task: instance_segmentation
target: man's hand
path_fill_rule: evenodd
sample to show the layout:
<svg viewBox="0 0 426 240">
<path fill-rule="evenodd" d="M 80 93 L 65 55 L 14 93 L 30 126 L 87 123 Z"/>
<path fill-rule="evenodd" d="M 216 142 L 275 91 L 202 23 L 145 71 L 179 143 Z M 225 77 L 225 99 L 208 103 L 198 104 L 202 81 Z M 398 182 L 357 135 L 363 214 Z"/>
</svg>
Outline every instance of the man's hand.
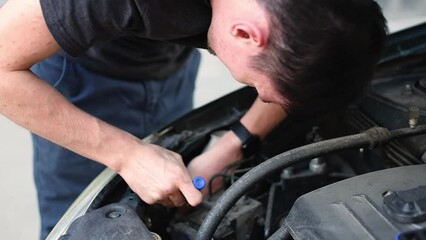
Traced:
<svg viewBox="0 0 426 240">
<path fill-rule="evenodd" d="M 241 159 L 242 157 L 241 146 L 241 142 L 238 138 L 233 132 L 229 131 L 217 142 L 208 150 L 202 154 L 192 160 L 188 166 L 188 169 L 192 177 L 202 176 L 208 183 L 214 174 L 222 172 L 225 167 Z M 223 178 L 219 177 L 212 182 L 212 187 L 211 192 L 215 192 L 221 187 Z M 209 188 L 207 187 L 202 190 L 203 195 L 205 196 L 208 194 Z"/>
<path fill-rule="evenodd" d="M 118 172 L 126 181 L 135 193 L 137 193 L 146 203 L 150 204 L 159 203 L 167 207 L 182 206 L 188 202 L 190 205 L 195 206 L 202 202 L 202 194 L 193 186 L 191 178 L 183 163 L 182 159 L 180 155 L 158 146 L 140 142 L 140 146 L 132 154 L 121 166 Z"/>
</svg>

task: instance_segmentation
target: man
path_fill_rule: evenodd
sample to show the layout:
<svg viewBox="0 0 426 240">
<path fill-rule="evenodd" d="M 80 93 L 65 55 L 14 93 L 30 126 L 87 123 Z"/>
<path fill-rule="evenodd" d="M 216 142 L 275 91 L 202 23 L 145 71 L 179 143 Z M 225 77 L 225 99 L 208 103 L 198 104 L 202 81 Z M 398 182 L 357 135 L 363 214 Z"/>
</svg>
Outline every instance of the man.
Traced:
<svg viewBox="0 0 426 240">
<path fill-rule="evenodd" d="M 0 103 L 0 112 L 17 123 L 37 134 L 90 159 L 101 163 L 117 171 L 137 194 L 148 204 L 159 203 L 169 206 L 181 206 L 187 202 L 192 205 L 199 204 L 203 196 L 192 186 L 190 175 L 201 175 L 209 179 L 216 170 L 241 157 L 241 140 L 232 132 L 228 133 L 208 152 L 193 160 L 187 170 L 178 155 L 157 146 L 146 144 L 128 133 L 84 112 L 70 103 L 52 87 L 27 70 L 31 65 L 53 54 L 61 48 L 70 55 L 76 56 L 83 53 L 95 43 L 108 41 L 129 35 L 137 37 L 142 40 L 166 41 L 197 47 L 207 47 L 206 36 L 211 50 L 220 58 L 237 80 L 256 88 L 260 97 L 240 122 L 253 134 L 263 137 L 290 112 L 298 115 L 309 116 L 324 114 L 332 109 L 344 107 L 361 93 L 371 75 L 385 37 L 385 22 L 378 6 L 372 0 L 278 0 L 274 1 L 258 0 L 211 0 L 209 4 L 201 0 L 182 0 L 178 2 L 170 0 L 149 1 L 145 0 L 76 0 L 72 1 L 36 0 L 11 0 L 0 12 Z"/>
</svg>

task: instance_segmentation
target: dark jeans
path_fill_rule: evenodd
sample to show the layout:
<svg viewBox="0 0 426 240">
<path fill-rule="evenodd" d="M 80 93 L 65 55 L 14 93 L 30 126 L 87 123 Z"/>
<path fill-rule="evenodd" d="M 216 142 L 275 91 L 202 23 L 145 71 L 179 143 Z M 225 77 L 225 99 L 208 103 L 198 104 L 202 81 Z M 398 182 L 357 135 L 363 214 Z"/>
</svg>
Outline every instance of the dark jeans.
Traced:
<svg viewBox="0 0 426 240">
<path fill-rule="evenodd" d="M 59 55 L 55 55 L 33 66 L 31 70 L 37 75 L 48 82 L 58 90 L 75 105 L 85 111 L 140 138 L 142 138 L 192 109 L 193 105 L 193 92 L 200 59 L 199 51 L 195 51 L 180 71 L 166 79 L 160 80 L 147 80 L 139 82 L 129 81 L 103 76 L 98 73 L 93 72 Z M 32 135 L 34 152 L 34 175 L 38 196 L 39 209 L 41 217 L 41 239 L 45 239 L 54 226 L 71 204 L 86 187 L 105 167 L 97 162 L 91 161 L 36 135 Z"/>
</svg>

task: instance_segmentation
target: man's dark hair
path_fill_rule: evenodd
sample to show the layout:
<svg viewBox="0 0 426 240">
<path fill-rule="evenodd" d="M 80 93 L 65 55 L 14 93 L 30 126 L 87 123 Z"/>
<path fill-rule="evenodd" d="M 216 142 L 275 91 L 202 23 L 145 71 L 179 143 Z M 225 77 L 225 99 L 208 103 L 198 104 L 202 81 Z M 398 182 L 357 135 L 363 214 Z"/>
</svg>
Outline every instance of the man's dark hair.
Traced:
<svg viewBox="0 0 426 240">
<path fill-rule="evenodd" d="M 317 116 L 344 108 L 356 99 L 363 93 L 372 77 L 373 68 L 378 59 L 387 34 L 386 21 L 378 4 L 372 0 L 257 0 L 269 15 L 270 33 L 265 49 L 261 54 L 252 58 L 252 67 L 265 74 L 272 79 L 274 85 L 287 102 L 284 107 L 288 112 L 300 116 Z"/>
</svg>

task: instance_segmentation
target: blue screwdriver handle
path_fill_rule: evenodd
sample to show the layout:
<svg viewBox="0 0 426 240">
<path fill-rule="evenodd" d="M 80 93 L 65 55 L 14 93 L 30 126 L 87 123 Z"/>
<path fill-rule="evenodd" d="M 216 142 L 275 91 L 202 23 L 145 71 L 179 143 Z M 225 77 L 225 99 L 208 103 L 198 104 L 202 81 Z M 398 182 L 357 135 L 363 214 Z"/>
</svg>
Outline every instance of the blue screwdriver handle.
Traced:
<svg viewBox="0 0 426 240">
<path fill-rule="evenodd" d="M 197 177 L 194 177 L 192 181 L 195 188 L 199 190 L 202 190 L 206 185 L 206 181 L 203 177 L 199 176 L 195 176 Z"/>
</svg>

